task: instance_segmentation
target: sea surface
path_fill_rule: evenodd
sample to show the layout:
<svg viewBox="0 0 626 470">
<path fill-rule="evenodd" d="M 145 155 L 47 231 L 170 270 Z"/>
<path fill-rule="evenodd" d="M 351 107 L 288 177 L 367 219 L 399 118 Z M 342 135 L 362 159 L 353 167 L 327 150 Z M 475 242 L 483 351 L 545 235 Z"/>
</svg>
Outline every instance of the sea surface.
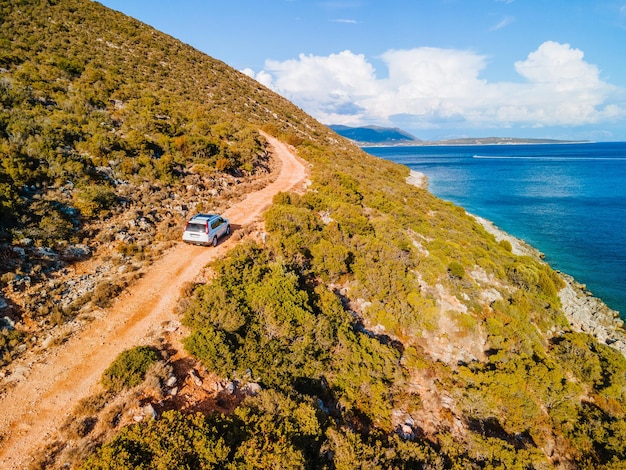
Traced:
<svg viewBox="0 0 626 470">
<path fill-rule="evenodd" d="M 388 147 L 370 147 L 363 149 L 371 154 L 403 164 L 428 176 L 428 189 L 435 195 L 463 207 L 469 212 L 490 220 L 503 230 L 527 242 L 544 253 L 547 261 L 552 267 L 571 275 L 612 308 L 620 312 L 622 318 L 626 320 L 626 142 L 605 143 L 444 146 Z"/>
</svg>

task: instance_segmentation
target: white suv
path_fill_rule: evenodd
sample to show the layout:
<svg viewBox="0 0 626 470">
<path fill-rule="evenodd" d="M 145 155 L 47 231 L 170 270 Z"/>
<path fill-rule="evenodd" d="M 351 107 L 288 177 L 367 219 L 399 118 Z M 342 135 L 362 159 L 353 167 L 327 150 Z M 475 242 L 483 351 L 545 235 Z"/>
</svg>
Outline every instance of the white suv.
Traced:
<svg viewBox="0 0 626 470">
<path fill-rule="evenodd" d="M 219 238 L 230 234 L 230 225 L 228 219 L 222 217 L 216 214 L 205 214 L 199 213 L 192 217 L 187 223 L 182 237 L 183 241 L 190 243 L 216 246 Z"/>
</svg>

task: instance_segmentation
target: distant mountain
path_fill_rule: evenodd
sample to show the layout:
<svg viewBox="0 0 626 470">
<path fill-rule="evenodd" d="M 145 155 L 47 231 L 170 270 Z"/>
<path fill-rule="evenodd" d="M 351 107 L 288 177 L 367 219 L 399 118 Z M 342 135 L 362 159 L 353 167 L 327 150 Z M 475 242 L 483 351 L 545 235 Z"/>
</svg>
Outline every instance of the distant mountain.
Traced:
<svg viewBox="0 0 626 470">
<path fill-rule="evenodd" d="M 382 144 L 417 143 L 421 141 L 412 135 L 398 128 L 389 128 L 376 126 L 354 127 L 339 125 L 329 125 L 330 128 L 342 136 L 361 144 Z"/>
<path fill-rule="evenodd" d="M 546 144 L 579 143 L 584 141 L 576 141 L 549 139 L 502 137 L 477 137 L 459 138 L 431 141 L 422 140 L 399 128 L 391 128 L 376 126 L 354 127 L 339 125 L 330 125 L 328 127 L 340 135 L 352 140 L 360 146 L 380 146 L 435 145 L 492 145 L 515 144 Z"/>
</svg>

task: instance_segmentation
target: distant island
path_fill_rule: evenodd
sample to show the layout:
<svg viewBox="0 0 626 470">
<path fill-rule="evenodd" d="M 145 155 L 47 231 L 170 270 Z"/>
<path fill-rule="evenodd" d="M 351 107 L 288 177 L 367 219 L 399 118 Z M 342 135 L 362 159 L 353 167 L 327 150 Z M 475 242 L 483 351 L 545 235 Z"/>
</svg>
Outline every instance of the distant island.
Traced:
<svg viewBox="0 0 626 470">
<path fill-rule="evenodd" d="M 389 128 L 376 126 L 354 127 L 339 125 L 330 125 L 328 127 L 340 135 L 349 139 L 360 145 L 362 144 L 389 145 L 416 145 L 423 142 L 407 132 L 397 128 Z"/>
<path fill-rule="evenodd" d="M 424 141 L 399 128 L 391 128 L 376 126 L 352 127 L 340 125 L 331 125 L 327 126 L 340 135 L 353 141 L 358 145 L 362 147 L 387 146 L 402 146 L 467 145 L 495 145 L 518 144 L 550 144 L 581 143 L 589 141 L 579 141 L 548 139 L 501 137 L 475 137 L 448 139 L 436 141 Z"/>
</svg>

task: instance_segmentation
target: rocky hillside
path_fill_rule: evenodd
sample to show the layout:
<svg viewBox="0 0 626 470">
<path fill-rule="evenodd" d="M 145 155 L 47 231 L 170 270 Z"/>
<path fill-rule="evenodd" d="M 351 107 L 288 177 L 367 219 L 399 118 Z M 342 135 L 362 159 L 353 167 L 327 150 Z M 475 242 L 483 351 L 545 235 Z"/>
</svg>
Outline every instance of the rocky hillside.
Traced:
<svg viewBox="0 0 626 470">
<path fill-rule="evenodd" d="M 311 166 L 311 184 L 304 193 L 279 194 L 265 216 L 263 237 L 244 240 L 212 268 L 211 281 L 186 288 L 178 309 L 187 328 L 185 370 L 198 393 L 193 407 L 173 399 L 179 392 L 174 360 L 164 342 L 127 351 L 103 375 L 103 393 L 75 411 L 66 436 L 41 462 L 43 467 L 109 468 L 617 468 L 626 458 L 626 358 L 611 346 L 622 327 L 607 314 L 608 335 L 599 339 L 571 321 L 584 308 L 566 300 L 571 285 L 536 256 L 518 251 L 511 240 L 492 234 L 465 211 L 405 182 L 409 169 L 369 156 L 249 78 L 155 30 L 87 0 L 26 0 L 0 3 L 0 162 L 0 214 L 2 222 L 2 346 L 3 375 L 10 379 L 11 365 L 51 331 L 88 316 L 124 289 L 147 262 L 176 239 L 185 216 L 201 207 L 222 208 L 272 174 L 260 128 L 290 144 Z M 123 401 L 131 393 L 144 412 L 135 420 L 104 404 Z"/>
<path fill-rule="evenodd" d="M 203 210 L 223 210 L 229 203 L 264 184 L 271 175 L 272 163 L 258 128 L 268 126 L 288 139 L 296 138 L 291 120 L 301 119 L 308 133 L 322 127 L 300 113 L 295 107 L 224 65 L 163 34 L 93 2 L 0 2 L 0 233 L 0 323 L 3 327 L 0 345 L 0 364 L 7 365 L 19 354 L 41 342 L 50 328 L 72 322 L 86 305 L 101 309 L 139 275 L 145 265 L 178 237 L 188 214 Z"/>
</svg>

